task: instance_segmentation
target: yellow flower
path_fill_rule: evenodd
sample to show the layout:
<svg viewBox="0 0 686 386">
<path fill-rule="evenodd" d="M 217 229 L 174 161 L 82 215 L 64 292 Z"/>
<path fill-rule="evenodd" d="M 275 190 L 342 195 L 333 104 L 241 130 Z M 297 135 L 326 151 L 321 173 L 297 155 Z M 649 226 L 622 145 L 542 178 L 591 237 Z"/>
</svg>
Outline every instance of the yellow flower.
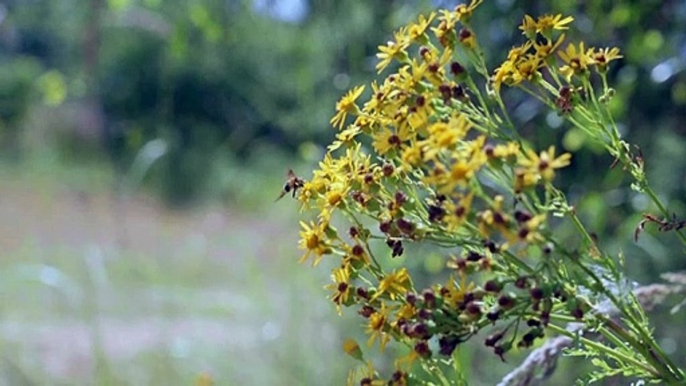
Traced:
<svg viewBox="0 0 686 386">
<path fill-rule="evenodd" d="M 593 59 L 588 52 L 585 51 L 584 43 L 580 42 L 578 48 L 573 44 L 569 44 L 565 50 L 558 54 L 567 65 L 560 68 L 561 74 L 569 81 L 572 75 L 582 75 L 586 73 L 590 64 L 593 64 Z"/>
<path fill-rule="evenodd" d="M 414 141 L 410 146 L 405 147 L 401 154 L 402 166 L 404 170 L 409 170 L 417 166 L 421 163 L 422 159 L 422 150 L 420 146 L 418 141 Z"/>
<path fill-rule="evenodd" d="M 477 45 L 476 36 L 471 30 L 466 27 L 463 27 L 459 32 L 459 41 L 467 48 L 471 50 L 475 49 Z"/>
<path fill-rule="evenodd" d="M 417 310 L 415 306 L 409 303 L 404 303 L 398 310 L 396 313 L 396 316 L 398 320 L 409 320 L 415 317 L 417 313 Z"/>
<path fill-rule="evenodd" d="M 528 37 L 526 38 L 533 39 L 538 30 L 538 25 L 535 19 L 528 15 L 525 15 L 524 19 L 521 26 L 518 28 L 523 31 L 523 34 Z"/>
<path fill-rule="evenodd" d="M 549 15 L 545 15 L 538 18 L 537 25 L 537 32 L 541 33 L 544 36 L 549 37 L 552 30 L 566 30 L 570 27 L 566 26 L 572 22 L 573 22 L 574 18 L 570 16 L 563 18 L 561 14 L 554 15 L 556 16 Z"/>
<path fill-rule="evenodd" d="M 458 289 L 456 286 L 455 278 L 451 275 L 447 282 L 440 291 L 443 295 L 444 302 L 449 305 L 451 309 L 456 309 L 463 300 L 466 294 L 476 287 L 473 282 L 467 283 L 466 275 L 463 270 L 459 271 L 460 279 L 460 284 Z"/>
<path fill-rule="evenodd" d="M 515 71 L 515 67 L 514 62 L 510 60 L 506 60 L 501 66 L 496 69 L 494 74 L 492 78 L 493 86 L 494 90 L 499 93 L 502 85 L 503 84 L 509 85 L 512 81 L 512 76 Z"/>
<path fill-rule="evenodd" d="M 394 271 L 384 277 L 379 284 L 377 291 L 372 298 L 372 301 L 387 292 L 392 301 L 399 295 L 403 296 L 407 291 L 411 284 L 410 281 L 411 279 L 406 268 L 403 268 L 398 271 Z"/>
<path fill-rule="evenodd" d="M 426 31 L 428 27 L 435 17 L 436 15 L 433 11 L 427 18 L 423 15 L 419 15 L 419 19 L 417 23 L 410 23 L 408 30 L 408 34 L 410 41 L 414 42 L 418 42 L 424 44 L 429 40 L 425 35 Z"/>
<path fill-rule="evenodd" d="M 372 91 L 372 97 L 365 104 L 362 111 L 372 114 L 377 113 L 383 111 L 383 107 L 386 103 L 387 96 L 389 93 L 390 84 L 387 80 L 383 85 L 379 86 L 377 82 L 373 81 L 371 85 Z"/>
<path fill-rule="evenodd" d="M 459 20 L 467 24 L 470 20 L 474 10 L 484 1 L 482 0 L 471 0 L 470 5 L 461 4 L 456 6 L 455 12 L 458 16 Z"/>
<path fill-rule="evenodd" d="M 553 40 L 545 40 L 545 43 L 540 44 L 535 42 L 534 44 L 534 48 L 536 52 L 536 56 L 544 60 L 552 55 L 557 48 L 561 45 L 565 38 L 565 34 L 561 34 L 557 41 L 553 42 Z"/>
<path fill-rule="evenodd" d="M 355 359 L 360 360 L 364 359 L 363 358 L 363 354 L 358 344 L 354 339 L 349 338 L 344 340 L 343 346 L 344 352 Z"/>
<path fill-rule="evenodd" d="M 325 227 L 329 225 L 321 223 L 315 225 L 312 221 L 309 225 L 301 221 L 300 224 L 303 229 L 300 233 L 301 240 L 299 244 L 301 249 L 306 250 L 306 253 L 300 258 L 299 263 L 303 263 L 308 259 L 310 255 L 314 254 L 313 266 L 316 266 L 321 260 L 324 255 L 332 252 L 331 248 L 326 240 Z"/>
<path fill-rule="evenodd" d="M 428 99 L 430 96 L 429 94 L 425 94 L 416 96 L 415 100 L 414 105 L 408 112 L 407 120 L 410 127 L 415 131 L 419 130 L 424 127 L 427 123 L 430 115 L 434 112 Z"/>
<path fill-rule="evenodd" d="M 445 204 L 446 214 L 443 218 L 443 222 L 446 224 L 448 231 L 452 232 L 458 229 L 466 221 L 471 209 L 474 193 L 470 192 L 470 193 L 461 198 L 457 202 L 450 200 Z"/>
<path fill-rule="evenodd" d="M 519 152 L 519 145 L 515 142 L 507 142 L 509 143 L 496 145 L 493 149 L 492 156 L 496 158 L 507 158 L 512 156 L 516 156 Z"/>
<path fill-rule="evenodd" d="M 430 125 L 427 129 L 429 134 L 428 138 L 421 142 L 425 161 L 434 160 L 441 151 L 451 149 L 462 139 L 463 139 L 472 126 L 472 124 L 464 114 L 454 113 L 448 122 L 437 122 Z"/>
<path fill-rule="evenodd" d="M 352 245 L 354 246 L 346 245 L 344 246 L 346 255 L 343 260 L 345 265 L 351 265 L 356 268 L 362 265 L 367 265 L 371 263 L 371 261 L 364 248 L 359 244 Z"/>
<path fill-rule="evenodd" d="M 494 201 L 490 208 L 480 213 L 478 217 L 478 228 L 483 237 L 488 237 L 493 229 L 497 230 L 505 239 L 510 240 L 514 238 L 514 236 L 510 228 L 512 222 L 510 216 L 502 211 L 504 199 L 503 195 L 497 195 L 494 199 Z"/>
<path fill-rule="evenodd" d="M 450 47 L 454 44 L 455 34 L 455 29 L 456 25 L 459 20 L 459 16 L 457 12 L 453 12 L 446 10 L 441 10 L 438 18 L 439 22 L 438 26 L 431 29 L 443 47 Z"/>
<path fill-rule="evenodd" d="M 368 360 L 366 369 L 362 370 L 354 371 L 350 371 L 346 384 L 346 386 L 385 386 L 388 384 L 385 380 L 378 378 L 376 373 L 370 360 L 369 362 Z"/>
<path fill-rule="evenodd" d="M 360 132 L 360 127 L 356 125 L 349 125 L 347 128 L 337 133 L 335 141 L 327 147 L 327 152 L 332 152 L 344 145 L 350 145 L 354 144 L 354 139 Z"/>
<path fill-rule="evenodd" d="M 592 53 L 593 60 L 598 71 L 598 72 L 603 73 L 607 71 L 607 65 L 610 61 L 622 58 L 623 56 L 619 54 L 619 49 L 615 47 L 611 48 L 602 48 L 597 50 Z"/>
<path fill-rule="evenodd" d="M 331 300 L 336 304 L 337 311 L 340 316 L 341 310 L 340 306 L 348 301 L 352 288 L 350 284 L 350 266 L 346 264 L 334 270 L 331 276 L 334 283 L 323 287 L 334 292 L 331 296 Z"/>
<path fill-rule="evenodd" d="M 531 244 L 532 243 L 539 243 L 545 240 L 543 236 L 539 233 L 539 229 L 541 225 L 545 222 L 546 218 L 546 214 L 545 213 L 534 216 L 521 225 L 517 235 L 520 241 Z"/>
<path fill-rule="evenodd" d="M 330 208 L 335 208 L 343 201 L 345 197 L 348 192 L 349 188 L 346 183 L 342 182 L 334 182 L 329 185 L 326 194 L 325 193 L 327 203 Z"/>
<path fill-rule="evenodd" d="M 518 165 L 524 167 L 526 170 L 539 175 L 546 181 L 551 181 L 554 177 L 554 170 L 570 165 L 571 154 L 565 153 L 556 158 L 555 157 L 555 150 L 554 146 L 550 146 L 548 150 L 542 152 L 538 155 L 530 149 L 526 149 L 526 156 L 521 156 L 518 161 Z"/>
<path fill-rule="evenodd" d="M 404 62 L 409 59 L 406 51 L 410 43 L 410 39 L 407 33 L 407 28 L 405 27 L 399 30 L 394 34 L 395 38 L 395 41 L 390 41 L 384 46 L 377 46 L 380 52 L 375 55 L 381 60 L 376 66 L 379 74 L 394 60 L 397 60 L 401 62 Z"/>
<path fill-rule="evenodd" d="M 465 183 L 473 177 L 475 171 L 467 161 L 463 160 L 459 160 L 453 164 L 450 170 L 450 176 L 453 181 L 463 184 Z"/>
<path fill-rule="evenodd" d="M 524 81 L 531 81 L 535 79 L 538 74 L 538 69 L 544 65 L 541 59 L 535 55 L 529 55 L 525 60 L 521 60 L 516 64 L 514 72 L 512 76 L 512 83 L 515 85 L 519 84 Z"/>
<path fill-rule="evenodd" d="M 378 339 L 381 351 L 384 351 L 386 345 L 390 339 L 387 333 L 384 331 L 388 320 L 388 309 L 383 301 L 381 304 L 381 309 L 370 315 L 366 331 L 370 336 L 366 344 L 370 347 L 373 345 L 374 341 Z"/>
<path fill-rule="evenodd" d="M 517 169 L 515 172 L 515 185 L 514 189 L 515 193 L 520 193 L 526 188 L 537 184 L 539 180 L 539 175 L 536 173 L 529 170 L 521 169 Z"/>
<path fill-rule="evenodd" d="M 532 46 L 532 42 L 528 41 L 527 42 L 520 46 L 516 46 L 511 48 L 508 54 L 508 55 L 507 59 L 513 63 L 518 62 L 521 58 L 525 57 L 526 54 Z"/>
<path fill-rule="evenodd" d="M 402 142 L 399 136 L 387 128 L 385 127 L 373 134 L 373 141 L 372 145 L 376 152 L 380 155 L 384 155 L 392 149 L 399 148 Z"/>
<path fill-rule="evenodd" d="M 203 372 L 199 374 L 198 374 L 196 378 L 195 379 L 194 386 L 211 386 L 215 385 L 214 379 L 213 378 L 211 374 L 207 372 Z"/>
<path fill-rule="evenodd" d="M 347 114 L 358 114 L 361 112 L 355 102 L 357 98 L 361 95 L 365 88 L 364 84 L 349 91 L 336 105 L 336 112 L 335 116 L 331 119 L 330 123 L 335 127 L 341 129 L 344 125 Z"/>
<path fill-rule="evenodd" d="M 450 48 L 446 48 L 443 52 L 440 57 L 431 54 L 426 56 L 426 62 L 430 64 L 428 64 L 428 70 L 424 78 L 436 87 L 438 87 L 446 82 L 446 75 L 445 66 L 453 60 L 453 52 Z"/>
</svg>

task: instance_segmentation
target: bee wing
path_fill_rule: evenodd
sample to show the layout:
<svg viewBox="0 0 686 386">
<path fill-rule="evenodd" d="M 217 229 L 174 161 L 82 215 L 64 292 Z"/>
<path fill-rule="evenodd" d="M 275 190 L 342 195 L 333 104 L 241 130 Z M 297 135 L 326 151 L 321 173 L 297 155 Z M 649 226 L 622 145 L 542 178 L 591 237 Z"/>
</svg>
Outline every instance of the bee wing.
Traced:
<svg viewBox="0 0 686 386">
<path fill-rule="evenodd" d="M 287 173 L 287 177 L 289 180 L 294 179 L 298 178 L 297 177 L 293 171 L 291 170 L 293 169 L 289 169 Z"/>
<path fill-rule="evenodd" d="M 280 200 L 280 199 L 284 197 L 287 192 L 286 191 L 282 191 L 279 195 L 275 200 L 274 202 L 276 202 Z"/>
</svg>

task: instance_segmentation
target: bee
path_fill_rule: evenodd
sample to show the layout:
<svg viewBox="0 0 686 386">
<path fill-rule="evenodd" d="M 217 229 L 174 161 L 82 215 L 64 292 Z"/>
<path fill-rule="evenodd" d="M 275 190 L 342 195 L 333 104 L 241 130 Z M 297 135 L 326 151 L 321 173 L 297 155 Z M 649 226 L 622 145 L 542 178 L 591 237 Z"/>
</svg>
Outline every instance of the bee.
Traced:
<svg viewBox="0 0 686 386">
<path fill-rule="evenodd" d="M 284 185 L 280 194 L 275 201 L 279 200 L 288 193 L 292 191 L 292 197 L 296 198 L 295 197 L 296 193 L 299 188 L 303 187 L 304 183 L 304 180 L 296 176 L 294 172 L 289 168 L 287 175 L 287 179 Z"/>
</svg>

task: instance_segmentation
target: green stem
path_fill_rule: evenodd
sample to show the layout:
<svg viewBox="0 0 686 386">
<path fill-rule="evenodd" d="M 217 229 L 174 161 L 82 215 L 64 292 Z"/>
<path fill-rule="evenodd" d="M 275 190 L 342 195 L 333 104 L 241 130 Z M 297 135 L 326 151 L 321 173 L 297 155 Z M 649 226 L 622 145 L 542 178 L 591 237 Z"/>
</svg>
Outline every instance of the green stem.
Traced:
<svg viewBox="0 0 686 386">
<path fill-rule="evenodd" d="M 632 345 L 635 349 L 639 350 L 646 360 L 655 364 L 657 369 L 662 367 L 668 377 L 666 379 L 672 381 L 682 382 L 686 381 L 683 374 L 679 369 L 664 352 L 654 340 L 643 324 L 638 320 L 634 314 L 625 308 L 623 303 L 610 291 L 604 286 L 602 280 L 592 271 L 586 267 L 577 259 L 570 259 L 591 278 L 595 281 L 603 295 L 607 296 L 621 314 L 625 316 L 627 321 L 631 324 L 634 330 L 640 337 L 640 341 L 634 341 Z M 597 315 L 601 320 L 605 321 L 609 320 L 601 315 Z"/>
<path fill-rule="evenodd" d="M 582 235 L 590 244 L 593 248 L 597 250 L 597 245 L 596 247 L 595 242 L 591 236 L 587 231 L 581 222 L 578 217 L 574 212 L 570 212 L 569 214 L 572 221 L 574 225 L 577 229 Z"/>
<path fill-rule="evenodd" d="M 608 356 L 616 359 L 621 362 L 630 363 L 642 369 L 656 378 L 660 379 L 664 379 L 664 376 L 655 369 L 648 365 L 609 347 L 589 339 L 580 336 L 554 324 L 548 324 L 547 328 L 548 328 L 560 334 L 579 341 L 586 346 L 594 349 Z"/>
</svg>

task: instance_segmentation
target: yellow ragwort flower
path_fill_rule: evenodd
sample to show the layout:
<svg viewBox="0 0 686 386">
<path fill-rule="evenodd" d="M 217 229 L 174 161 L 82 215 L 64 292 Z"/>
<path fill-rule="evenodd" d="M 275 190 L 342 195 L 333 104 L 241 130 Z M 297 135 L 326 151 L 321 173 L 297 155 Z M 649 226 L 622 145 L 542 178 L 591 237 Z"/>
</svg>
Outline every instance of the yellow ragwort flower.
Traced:
<svg viewBox="0 0 686 386">
<path fill-rule="evenodd" d="M 348 338 L 343 343 L 343 348 L 344 352 L 355 359 L 360 360 L 364 359 L 363 358 L 363 354 L 358 344 L 354 339 Z"/>
<path fill-rule="evenodd" d="M 384 155 L 393 149 L 399 149 L 402 142 L 399 136 L 394 132 L 390 130 L 386 127 L 376 132 L 373 136 L 373 140 L 372 145 L 376 152 L 380 155 Z"/>
<path fill-rule="evenodd" d="M 523 31 L 522 33 L 530 39 L 533 39 L 538 30 L 538 25 L 535 19 L 528 15 L 525 15 L 522 23 L 519 29 Z"/>
<path fill-rule="evenodd" d="M 512 84 L 515 85 L 519 84 L 524 81 L 534 81 L 539 74 L 538 69 L 544 66 L 546 64 L 538 56 L 534 55 L 529 55 L 524 59 L 519 61 L 515 66 L 515 70 L 512 75 Z"/>
<path fill-rule="evenodd" d="M 327 146 L 327 150 L 329 153 L 334 151 L 338 149 L 344 145 L 349 146 L 355 144 L 354 139 L 361 131 L 359 126 L 352 124 L 345 129 L 336 134 L 336 139 L 334 142 Z"/>
<path fill-rule="evenodd" d="M 510 85 L 512 82 L 512 76 L 515 71 L 515 67 L 514 62 L 510 60 L 507 60 L 501 64 L 501 66 L 496 69 L 491 81 L 492 81 L 494 90 L 499 94 L 502 84 Z"/>
<path fill-rule="evenodd" d="M 484 0 L 471 0 L 469 5 L 463 4 L 457 5 L 455 8 L 455 12 L 458 16 L 459 20 L 465 23 L 469 23 L 470 20 L 474 11 Z"/>
<path fill-rule="evenodd" d="M 341 310 L 340 306 L 346 304 L 348 301 L 352 288 L 350 284 L 350 265 L 346 264 L 334 270 L 331 276 L 334 283 L 324 286 L 325 289 L 333 291 L 333 293 L 330 298 L 336 304 L 336 308 L 339 315 L 341 314 Z"/>
<path fill-rule="evenodd" d="M 526 156 L 521 156 L 518 160 L 518 165 L 523 167 L 529 172 L 540 175 L 545 181 L 551 181 L 554 177 L 554 170 L 568 166 L 570 164 L 571 154 L 565 153 L 556 158 L 555 155 L 555 146 L 550 146 L 548 150 L 541 152 L 539 156 L 531 149 L 526 149 Z"/>
<path fill-rule="evenodd" d="M 555 15 L 545 15 L 538 18 L 537 25 L 537 32 L 541 33 L 544 36 L 549 38 L 552 30 L 566 30 L 570 27 L 566 26 L 572 22 L 575 19 L 571 16 L 564 17 L 560 14 Z"/>
<path fill-rule="evenodd" d="M 395 41 L 390 41 L 384 46 L 377 46 L 380 52 L 375 55 L 380 59 L 376 66 L 379 74 L 387 67 L 388 67 L 393 60 L 404 62 L 408 60 L 408 56 L 406 50 L 410 44 L 410 40 L 406 26 L 395 32 Z"/>
<path fill-rule="evenodd" d="M 472 200 L 473 202 L 474 192 L 470 192 L 466 196 L 462 197 L 455 201 L 451 200 L 448 200 L 445 205 L 446 213 L 442 221 L 446 224 L 448 231 L 453 232 L 460 228 L 466 221 L 471 210 Z"/>
<path fill-rule="evenodd" d="M 418 42 L 425 45 L 428 41 L 428 37 L 425 35 L 426 31 L 436 15 L 436 13 L 432 11 L 427 18 L 426 16 L 420 14 L 418 22 L 412 23 L 408 26 L 408 35 L 411 42 Z"/>
<path fill-rule="evenodd" d="M 388 314 L 389 310 L 386 308 L 386 304 L 382 301 L 380 309 L 369 316 L 366 332 L 370 336 L 367 342 L 368 347 L 371 347 L 378 338 L 381 351 L 383 352 L 390 338 L 388 334 L 385 332 L 386 324 L 388 320 Z"/>
<path fill-rule="evenodd" d="M 372 301 L 387 292 L 392 301 L 398 296 L 403 296 L 407 291 L 411 284 L 411 279 L 406 268 L 403 268 L 388 274 L 380 281 L 377 291 L 372 298 Z"/>
<path fill-rule="evenodd" d="M 460 279 L 460 284 L 457 288 L 455 279 L 452 274 L 445 285 L 441 289 L 440 287 L 436 288 L 443 296 L 444 302 L 449 305 L 451 309 L 457 309 L 459 305 L 464 299 L 466 294 L 475 288 L 474 282 L 467 283 L 467 276 L 463 270 L 459 271 Z"/>
<path fill-rule="evenodd" d="M 585 50 L 584 42 L 580 42 L 578 48 L 573 44 L 569 44 L 565 50 L 559 52 L 559 55 L 566 64 L 566 65 L 560 68 L 560 72 L 569 82 L 573 74 L 578 76 L 588 72 L 588 66 L 594 63 L 594 61 L 589 52 Z"/>
<path fill-rule="evenodd" d="M 337 102 L 336 107 L 336 112 L 335 116 L 331 119 L 330 123 L 335 127 L 336 127 L 340 130 L 344 125 L 347 114 L 359 114 L 360 110 L 355 101 L 363 92 L 366 86 L 362 85 L 351 90 L 342 98 Z"/>
<path fill-rule="evenodd" d="M 533 216 L 528 220 L 521 225 L 519 230 L 517 233 L 518 239 L 523 242 L 528 244 L 539 243 L 545 241 L 545 239 L 538 230 L 545 223 L 546 217 L 546 213 L 537 215 Z"/>
<path fill-rule="evenodd" d="M 543 60 L 545 60 L 553 54 L 557 49 L 561 45 L 565 38 L 565 34 L 561 34 L 557 40 L 557 41 L 550 40 L 546 39 L 544 43 L 540 43 L 534 42 L 533 45 L 536 53 L 534 54 L 538 57 Z"/>
<path fill-rule="evenodd" d="M 531 40 L 535 40 L 536 34 L 540 34 L 546 38 L 551 39 L 551 34 L 553 30 L 565 30 L 570 27 L 566 26 L 574 20 L 572 16 L 564 17 L 560 14 L 555 15 L 544 15 L 535 20 L 527 14 L 519 28 L 525 36 Z"/>
<path fill-rule="evenodd" d="M 441 10 L 438 18 L 439 22 L 438 26 L 431 28 L 432 31 L 443 47 L 452 47 L 454 43 L 455 36 L 455 29 L 456 25 L 459 21 L 459 16 L 456 12 L 452 12 L 448 10 Z"/>
<path fill-rule="evenodd" d="M 623 56 L 619 54 L 620 50 L 616 47 L 611 48 L 603 48 L 596 50 L 598 51 L 593 50 L 592 55 L 593 60 L 595 65 L 598 72 L 602 73 L 606 72 L 608 63 L 611 61 L 619 59 L 623 57 Z"/>
<path fill-rule="evenodd" d="M 312 255 L 314 255 L 313 266 L 317 265 L 325 254 L 330 254 L 332 250 L 326 239 L 327 237 L 324 231 L 327 225 L 322 223 L 315 224 L 311 221 L 309 225 L 301 220 L 300 224 L 303 229 L 300 233 L 301 240 L 299 244 L 301 249 L 306 250 L 305 254 L 300 258 L 299 263 L 303 263 Z"/>
</svg>

